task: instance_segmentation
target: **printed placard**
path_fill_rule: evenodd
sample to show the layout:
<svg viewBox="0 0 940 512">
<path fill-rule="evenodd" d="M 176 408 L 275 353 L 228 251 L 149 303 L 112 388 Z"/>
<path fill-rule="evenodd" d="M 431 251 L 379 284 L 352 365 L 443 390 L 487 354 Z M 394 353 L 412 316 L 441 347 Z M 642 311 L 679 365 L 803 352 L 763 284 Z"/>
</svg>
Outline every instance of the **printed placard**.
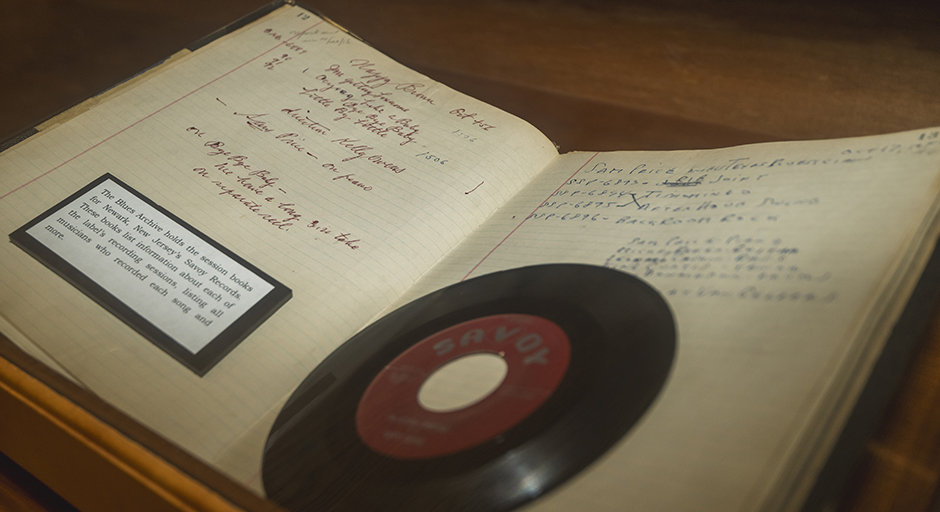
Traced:
<svg viewBox="0 0 940 512">
<path fill-rule="evenodd" d="M 291 290 L 111 175 L 105 174 L 10 235 L 11 240 L 198 374 L 203 375 L 291 297 Z"/>
</svg>

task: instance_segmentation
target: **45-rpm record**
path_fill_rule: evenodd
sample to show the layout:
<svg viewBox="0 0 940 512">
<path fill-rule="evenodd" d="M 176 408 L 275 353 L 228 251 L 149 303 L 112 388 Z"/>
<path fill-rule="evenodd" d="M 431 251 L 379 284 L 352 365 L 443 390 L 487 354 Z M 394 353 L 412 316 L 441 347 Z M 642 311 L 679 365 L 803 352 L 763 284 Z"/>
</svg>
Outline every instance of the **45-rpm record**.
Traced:
<svg viewBox="0 0 940 512">
<path fill-rule="evenodd" d="M 291 511 L 375 510 L 408 512 L 430 510 L 505 511 L 535 499 L 582 470 L 620 439 L 640 418 L 661 390 L 671 367 L 675 349 L 675 328 L 668 305 L 654 289 L 628 274 L 596 266 L 562 264 L 527 267 L 486 275 L 433 292 L 383 317 L 340 346 L 305 379 L 285 405 L 270 432 L 264 455 L 262 474 L 267 496 Z M 419 403 L 420 388 L 437 369 L 462 357 L 482 353 L 496 354 L 505 361 L 506 373 L 501 383 L 485 398 L 457 410 L 433 410 Z"/>
</svg>

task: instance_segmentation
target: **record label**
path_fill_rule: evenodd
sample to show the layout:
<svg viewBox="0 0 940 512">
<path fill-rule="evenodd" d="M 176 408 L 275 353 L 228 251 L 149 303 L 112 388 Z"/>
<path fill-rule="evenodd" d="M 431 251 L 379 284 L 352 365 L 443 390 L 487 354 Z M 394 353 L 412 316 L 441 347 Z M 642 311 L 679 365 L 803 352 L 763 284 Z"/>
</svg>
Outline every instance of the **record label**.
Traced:
<svg viewBox="0 0 940 512">
<path fill-rule="evenodd" d="M 267 496 L 291 512 L 344 512 L 348 510 L 506 512 L 540 497 L 584 469 L 625 436 L 653 403 L 667 379 L 675 352 L 675 325 L 667 303 L 653 288 L 627 273 L 590 265 L 554 264 L 519 268 L 482 276 L 440 289 L 406 305 L 366 327 L 333 352 L 309 374 L 285 404 L 273 425 L 265 448 L 262 475 Z M 465 365 L 466 373 L 442 374 L 473 360 L 499 363 L 499 369 Z M 451 403 L 441 397 L 461 398 Z"/>
<path fill-rule="evenodd" d="M 374 379 L 360 401 L 356 419 L 357 431 L 366 445 L 382 454 L 403 459 L 421 459 L 446 455 L 475 446 L 506 431 L 527 417 L 547 400 L 556 389 L 567 369 L 570 353 L 569 338 L 557 324 L 538 316 L 518 314 L 505 314 L 483 317 L 454 325 L 420 341 L 390 362 Z M 476 403 L 454 411 L 438 412 L 429 410 L 419 403 L 420 388 L 434 372 L 451 362 L 465 356 L 480 353 L 496 354 L 506 362 L 507 372 L 504 379 L 494 391 Z"/>
</svg>

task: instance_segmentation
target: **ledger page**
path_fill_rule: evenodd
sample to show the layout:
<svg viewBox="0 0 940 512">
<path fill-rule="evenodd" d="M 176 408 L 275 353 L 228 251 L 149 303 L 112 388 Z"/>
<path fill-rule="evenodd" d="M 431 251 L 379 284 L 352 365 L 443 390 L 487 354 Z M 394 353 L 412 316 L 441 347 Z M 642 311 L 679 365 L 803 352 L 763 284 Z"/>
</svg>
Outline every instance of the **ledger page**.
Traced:
<svg viewBox="0 0 940 512">
<path fill-rule="evenodd" d="M 423 279 L 398 305 L 446 285 L 499 270 L 545 263 L 579 263 L 600 265 L 632 274 L 651 284 L 670 303 L 677 326 L 678 352 L 670 378 L 656 402 L 636 427 L 598 463 L 532 506 L 533 510 L 604 510 L 691 511 L 780 510 L 800 505 L 847 413 L 936 240 L 937 195 L 940 184 L 940 142 L 937 129 L 878 137 L 798 143 L 765 144 L 707 151 L 584 153 L 565 154 Z"/>
<path fill-rule="evenodd" d="M 529 124 L 412 72 L 303 8 L 287 6 L 170 64 L 81 114 L 0 154 L 0 228 L 8 235 L 108 172 L 129 190 L 95 189 L 29 232 L 56 255 L 67 257 L 69 247 L 82 249 L 78 273 L 93 280 L 135 281 L 135 287 L 107 284 L 105 290 L 120 289 L 130 310 L 140 301 L 159 305 L 158 326 L 174 337 L 173 316 L 190 321 L 184 331 L 217 324 L 237 309 L 237 301 L 260 286 L 252 273 L 262 272 L 291 290 L 293 296 L 203 377 L 199 377 L 29 254 L 9 242 L 0 248 L 0 313 L 17 339 L 25 340 L 88 389 L 173 442 L 212 464 L 264 414 L 274 409 L 321 360 L 403 292 L 558 154 L 551 143 Z M 212 337 L 185 343 L 188 352 L 198 352 Z"/>
</svg>

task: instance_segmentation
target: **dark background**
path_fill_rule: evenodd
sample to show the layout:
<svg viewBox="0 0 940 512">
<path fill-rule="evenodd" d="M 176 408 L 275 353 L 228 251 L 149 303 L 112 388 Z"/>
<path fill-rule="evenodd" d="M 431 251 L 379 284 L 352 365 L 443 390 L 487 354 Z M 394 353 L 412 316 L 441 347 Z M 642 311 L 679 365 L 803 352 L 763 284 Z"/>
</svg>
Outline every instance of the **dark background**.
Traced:
<svg viewBox="0 0 940 512">
<path fill-rule="evenodd" d="M 934 1 L 768 1 L 718 0 L 626 1 L 494 0 L 471 2 L 416 0 L 312 0 L 302 3 L 330 17 L 404 64 L 529 119 L 567 150 L 694 147 L 708 147 L 752 141 L 843 136 L 898 130 L 940 124 L 938 53 L 940 49 L 940 7 Z M 263 0 L 5 0 L 0 13 L 0 141 L 146 68 L 199 38 L 263 5 Z"/>
</svg>

